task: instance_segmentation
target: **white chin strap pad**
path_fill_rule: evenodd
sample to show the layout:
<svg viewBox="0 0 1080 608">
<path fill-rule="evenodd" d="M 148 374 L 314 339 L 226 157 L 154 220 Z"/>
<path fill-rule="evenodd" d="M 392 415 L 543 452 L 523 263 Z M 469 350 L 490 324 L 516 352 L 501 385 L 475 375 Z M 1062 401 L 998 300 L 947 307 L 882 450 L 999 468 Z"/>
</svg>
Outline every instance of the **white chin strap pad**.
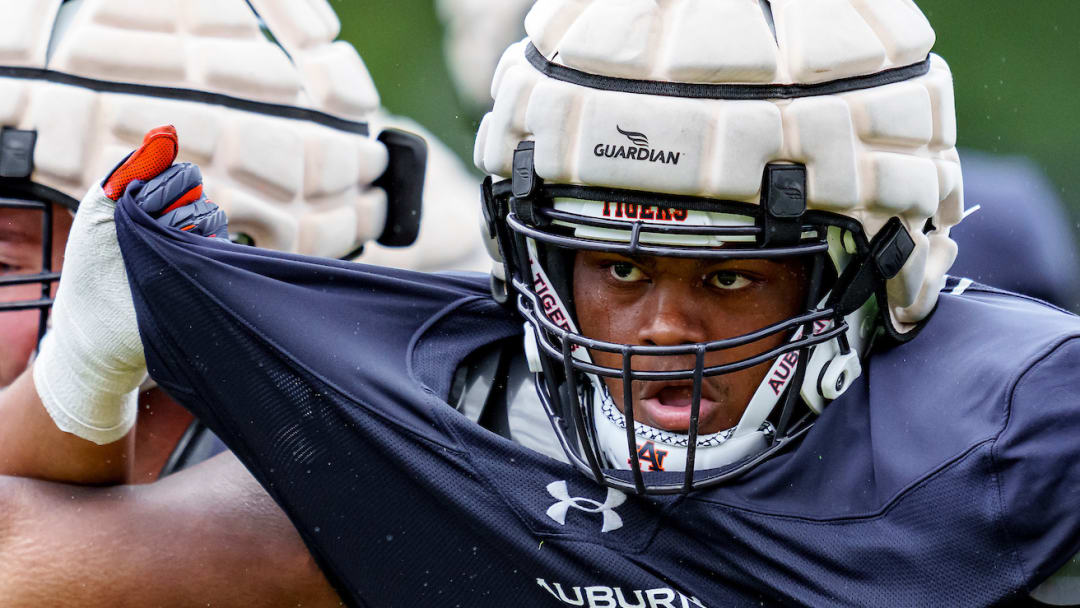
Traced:
<svg viewBox="0 0 1080 608">
<path fill-rule="evenodd" d="M 762 430 L 735 436 L 733 428 L 717 433 L 698 437 L 695 459 L 695 469 L 702 470 L 719 468 L 756 454 L 768 447 L 768 434 Z M 642 470 L 686 471 L 688 435 L 663 431 L 635 423 L 636 456 L 640 461 Z M 625 430 L 625 418 L 614 406 L 606 392 L 599 392 L 593 406 L 598 443 L 609 466 L 616 469 L 629 470 L 631 466 Z"/>
</svg>

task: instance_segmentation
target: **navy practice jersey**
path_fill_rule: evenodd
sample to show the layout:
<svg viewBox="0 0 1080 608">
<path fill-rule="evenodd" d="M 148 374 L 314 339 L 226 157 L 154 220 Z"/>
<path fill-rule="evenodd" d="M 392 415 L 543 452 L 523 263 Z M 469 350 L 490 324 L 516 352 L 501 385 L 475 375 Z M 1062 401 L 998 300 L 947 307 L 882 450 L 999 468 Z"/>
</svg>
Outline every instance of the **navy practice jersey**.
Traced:
<svg viewBox="0 0 1080 608">
<path fill-rule="evenodd" d="M 561 606 L 672 608 L 778 605 L 859 606 L 925 605 L 978 606 L 1019 598 L 1080 550 L 1080 320 L 1033 300 L 974 287 L 959 296 L 946 292 L 923 333 L 908 344 L 872 355 L 859 382 L 828 408 L 801 442 L 728 485 L 683 496 L 637 497 L 595 485 L 562 462 L 522 447 L 473 423 L 446 403 L 453 373 L 464 357 L 482 346 L 520 334 L 521 321 L 488 298 L 486 277 L 421 274 L 247 248 L 161 228 L 125 200 L 117 211 L 118 235 L 130 278 L 149 369 L 159 383 L 212 427 L 284 508 L 324 570 L 350 604 L 358 606 L 518 607 Z"/>
</svg>

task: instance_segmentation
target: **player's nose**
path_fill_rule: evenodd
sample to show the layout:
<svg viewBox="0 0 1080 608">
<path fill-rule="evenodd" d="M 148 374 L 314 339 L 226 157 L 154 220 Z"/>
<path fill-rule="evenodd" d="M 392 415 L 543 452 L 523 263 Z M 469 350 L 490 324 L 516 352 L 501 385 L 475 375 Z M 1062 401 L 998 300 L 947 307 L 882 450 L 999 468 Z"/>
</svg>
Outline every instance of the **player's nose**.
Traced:
<svg viewBox="0 0 1080 608">
<path fill-rule="evenodd" d="M 672 346 L 707 341 L 705 321 L 702 317 L 701 307 L 693 300 L 691 286 L 683 281 L 657 281 L 650 291 L 643 305 L 640 309 L 642 318 L 639 325 L 638 342 L 643 345 Z"/>
</svg>

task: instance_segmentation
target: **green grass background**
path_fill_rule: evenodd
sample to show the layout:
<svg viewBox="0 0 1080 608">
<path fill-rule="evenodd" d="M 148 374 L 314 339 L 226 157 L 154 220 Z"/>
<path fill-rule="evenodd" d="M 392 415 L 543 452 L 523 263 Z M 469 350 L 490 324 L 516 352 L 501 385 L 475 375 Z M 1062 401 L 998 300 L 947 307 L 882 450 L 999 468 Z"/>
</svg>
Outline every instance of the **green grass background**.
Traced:
<svg viewBox="0 0 1080 608">
<path fill-rule="evenodd" d="M 1027 155 L 1042 166 L 1071 210 L 1074 218 L 1080 219 L 1080 171 L 1074 166 L 1080 159 L 1077 147 L 1080 119 L 1080 0 L 916 0 L 939 34 L 935 51 L 948 60 L 954 73 L 960 145 L 1005 154 Z M 473 137 L 480 116 L 470 113 L 457 98 L 447 74 L 442 51 L 442 27 L 434 11 L 432 0 L 331 0 L 342 21 L 342 37 L 356 45 L 377 84 L 385 106 L 395 113 L 407 115 L 424 124 L 466 159 L 470 159 Z"/>
</svg>

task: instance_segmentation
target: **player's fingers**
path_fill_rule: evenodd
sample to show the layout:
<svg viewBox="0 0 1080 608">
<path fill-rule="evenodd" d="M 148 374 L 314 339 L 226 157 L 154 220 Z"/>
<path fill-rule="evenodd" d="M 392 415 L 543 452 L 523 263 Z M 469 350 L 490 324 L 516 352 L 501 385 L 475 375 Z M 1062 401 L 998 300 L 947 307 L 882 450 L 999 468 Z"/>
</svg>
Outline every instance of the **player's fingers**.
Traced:
<svg viewBox="0 0 1080 608">
<path fill-rule="evenodd" d="M 204 197 L 194 202 L 164 213 L 157 221 L 179 230 L 213 238 L 228 239 L 227 219 L 225 213 L 215 204 Z"/>
<path fill-rule="evenodd" d="M 130 183 L 128 193 L 139 207 L 155 218 L 196 201 L 203 197 L 202 176 L 198 167 L 190 163 L 180 163 L 170 167 L 145 183 Z"/>
<path fill-rule="evenodd" d="M 129 184 L 135 180 L 147 180 L 159 174 L 172 165 L 178 152 L 178 139 L 174 126 L 167 125 L 150 130 L 144 137 L 142 145 L 117 166 L 104 182 L 102 187 L 107 197 L 115 201 L 119 199 Z"/>
</svg>

